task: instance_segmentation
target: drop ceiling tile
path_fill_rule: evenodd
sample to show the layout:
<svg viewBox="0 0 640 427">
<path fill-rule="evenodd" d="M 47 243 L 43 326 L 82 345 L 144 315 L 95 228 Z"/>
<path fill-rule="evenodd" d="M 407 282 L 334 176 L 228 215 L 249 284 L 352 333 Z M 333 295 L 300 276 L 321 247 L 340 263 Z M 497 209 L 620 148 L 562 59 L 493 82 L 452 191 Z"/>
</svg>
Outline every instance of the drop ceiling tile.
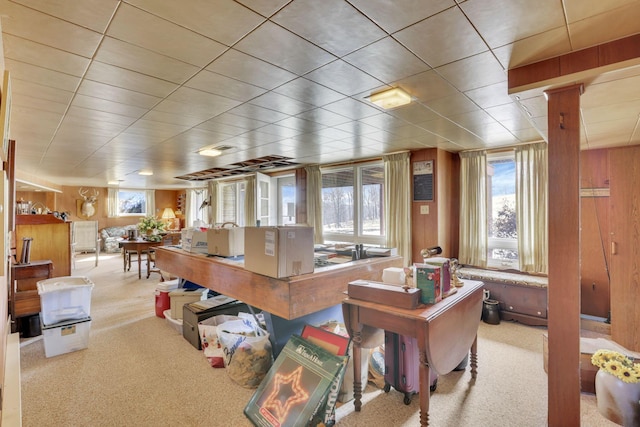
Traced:
<svg viewBox="0 0 640 427">
<path fill-rule="evenodd" d="M 2 38 L 5 58 L 11 59 L 47 69 L 64 73 L 74 76 L 81 77 L 85 72 L 90 62 L 90 60 L 81 56 L 43 45 L 5 33 L 3 33 Z"/>
<path fill-rule="evenodd" d="M 83 0 L 82 7 L 77 7 L 73 2 L 57 1 L 27 0 L 12 0 L 12 2 L 20 4 L 58 18 L 90 29 L 99 32 L 103 32 L 115 10 L 119 2 L 118 0 Z"/>
<path fill-rule="evenodd" d="M 323 108 L 317 108 L 305 112 L 297 116 L 297 117 L 314 122 L 320 124 L 324 126 L 335 126 L 346 123 L 352 120 L 352 119 L 346 117 Z"/>
<path fill-rule="evenodd" d="M 121 115 L 126 117 L 137 118 L 141 117 L 148 112 L 148 109 L 105 99 L 91 96 L 77 94 L 72 101 L 72 105 L 77 107 L 97 110 Z"/>
<path fill-rule="evenodd" d="M 231 0 L 183 0 L 179 2 L 159 2 L 155 0 L 129 0 L 129 3 L 154 14 L 164 19 L 224 44 L 230 46 L 235 43 L 264 21 L 263 17 Z"/>
<path fill-rule="evenodd" d="M 383 83 L 390 84 L 401 79 L 429 70 L 429 66 L 391 37 L 386 37 L 346 56 L 343 59 L 350 64 L 374 77 Z"/>
<path fill-rule="evenodd" d="M 275 13 L 285 5 L 291 1 L 289 0 L 238 0 L 238 3 L 242 4 L 262 15 L 266 17 L 269 17 Z"/>
<path fill-rule="evenodd" d="M 41 12 L 17 4 L 9 1 L 4 1 L 2 14 L 12 19 L 2 19 L 2 31 L 17 37 L 30 40 L 43 45 L 48 46 L 88 58 L 92 57 L 101 39 L 101 34 Z"/>
<path fill-rule="evenodd" d="M 623 120 L 637 120 L 640 109 L 640 99 L 636 99 L 632 101 L 602 105 L 596 105 L 589 107 L 581 107 L 581 114 L 585 122 L 594 124 L 600 122 L 604 122 L 622 119 Z"/>
<path fill-rule="evenodd" d="M 358 120 L 364 123 L 379 129 L 383 130 L 392 129 L 398 127 L 403 126 L 408 123 L 402 119 L 398 118 L 387 113 L 378 113 L 362 119 Z"/>
<path fill-rule="evenodd" d="M 210 122 L 214 123 L 218 123 L 231 126 L 237 127 L 241 129 L 247 130 L 251 130 L 259 128 L 268 124 L 268 122 L 235 114 L 229 113 L 224 113 L 211 119 Z"/>
<path fill-rule="evenodd" d="M 240 135 L 246 132 L 246 129 L 239 127 L 223 123 L 217 122 L 213 119 L 201 123 L 195 128 L 202 129 L 230 136 L 235 136 Z"/>
<path fill-rule="evenodd" d="M 91 109 L 83 108 L 76 106 L 71 106 L 67 114 L 63 123 L 71 120 L 75 121 L 75 125 L 82 127 L 83 126 L 106 128 L 120 132 L 130 125 L 135 122 L 135 118 L 125 116 L 108 112 Z"/>
<path fill-rule="evenodd" d="M 234 100 L 202 91 L 185 87 L 181 87 L 170 95 L 166 100 L 188 104 L 195 109 L 200 109 L 204 113 L 209 113 L 211 117 L 222 113 L 240 105 L 240 101 Z"/>
<path fill-rule="evenodd" d="M 327 105 L 322 108 L 353 120 L 358 120 L 378 114 L 379 110 L 369 105 L 351 98 L 346 98 Z"/>
<path fill-rule="evenodd" d="M 392 2 L 385 0 L 351 0 L 350 2 L 363 13 L 389 33 L 393 33 L 399 30 L 454 6 L 455 2 L 452 0 L 434 0 L 426 2 L 421 0 L 395 0 Z"/>
<path fill-rule="evenodd" d="M 398 40 L 407 48 L 413 52 L 430 66 L 434 68 L 454 61 L 486 51 L 488 48 L 478 34 L 459 9 L 452 8 L 411 26 L 395 34 L 394 37 Z M 430 41 L 425 44 L 425 40 Z"/>
<path fill-rule="evenodd" d="M 206 70 L 202 70 L 187 82 L 186 81 L 185 86 L 239 101 L 247 101 L 260 95 L 267 91 L 262 88 Z"/>
<path fill-rule="evenodd" d="M 80 78 L 75 76 L 55 71 L 23 62 L 7 59 L 5 62 L 6 69 L 10 71 L 12 81 L 19 80 L 43 83 L 43 85 L 67 91 L 74 91 L 80 83 Z"/>
<path fill-rule="evenodd" d="M 410 123 L 415 124 L 435 119 L 439 117 L 434 111 L 424 105 L 416 102 L 413 102 L 408 105 L 393 109 L 388 112 L 391 116 L 396 117 Z"/>
<path fill-rule="evenodd" d="M 284 119 L 288 117 L 288 115 L 283 113 L 258 106 L 249 104 L 244 104 L 240 106 L 235 108 L 229 112 L 235 115 L 237 115 L 258 120 L 269 123 L 273 123 Z"/>
<path fill-rule="evenodd" d="M 487 108 L 485 110 L 492 118 L 498 121 L 509 120 L 516 120 L 522 118 L 527 118 L 524 113 L 518 106 L 515 102 L 514 103 L 501 105 L 493 107 Z"/>
<path fill-rule="evenodd" d="M 175 83 L 181 84 L 196 73 L 198 71 L 198 67 L 122 41 L 109 37 L 105 37 L 95 57 L 95 60 L 155 77 Z"/>
<path fill-rule="evenodd" d="M 85 79 L 107 84 L 139 92 L 157 97 L 164 98 L 176 89 L 178 85 L 170 82 L 115 66 L 97 61 L 93 61 L 89 67 L 85 76 Z"/>
<path fill-rule="evenodd" d="M 427 104 L 428 107 L 437 113 L 443 116 L 457 115 L 478 110 L 478 106 L 476 105 L 463 94 L 458 93 L 452 95 L 430 101 Z"/>
<path fill-rule="evenodd" d="M 306 119 L 301 116 L 299 117 L 291 117 L 277 122 L 277 125 L 283 126 L 292 129 L 296 130 L 298 134 L 309 133 L 314 132 L 327 126 L 310 119 Z M 325 110 L 325 113 L 334 114 L 329 112 Z"/>
<path fill-rule="evenodd" d="M 320 84 L 330 87 L 338 92 L 351 96 L 364 91 L 370 91 L 383 85 L 383 83 L 344 61 L 337 60 L 307 74 L 306 78 Z"/>
<path fill-rule="evenodd" d="M 201 67 L 205 66 L 227 49 L 224 45 L 173 23 L 123 3 L 118 9 L 107 31 L 108 36 L 181 61 Z"/>
<path fill-rule="evenodd" d="M 149 111 L 144 115 L 144 119 L 147 120 L 178 125 L 188 127 L 192 127 L 200 124 L 204 121 L 197 117 L 182 115 L 174 114 L 154 109 Z"/>
<path fill-rule="evenodd" d="M 81 84 L 78 90 L 78 93 L 84 95 L 112 101 L 144 108 L 152 108 L 161 98 L 144 94 L 92 81 L 84 80 Z"/>
<path fill-rule="evenodd" d="M 602 42 L 602 40 L 614 40 L 622 38 L 630 34 L 635 34 L 640 33 L 640 8 L 636 1 L 632 4 L 628 4 L 618 9 L 611 10 L 577 22 L 569 24 L 569 32 L 574 50 L 577 50 L 596 45 Z"/>
<path fill-rule="evenodd" d="M 433 70 L 431 70 L 400 80 L 397 86 L 401 87 L 413 97 L 417 99 L 422 103 L 426 103 L 432 100 L 456 94 L 459 91 L 452 85 L 444 79 Z"/>
<path fill-rule="evenodd" d="M 12 102 L 12 107 L 15 108 L 21 107 L 28 108 L 38 111 L 45 111 L 63 115 L 66 111 L 68 107 L 68 103 L 63 103 L 51 100 L 44 99 L 40 97 L 34 97 L 26 95 L 18 95 L 20 96 L 13 95 Z"/>
<path fill-rule="evenodd" d="M 484 87 L 498 83 L 507 82 L 507 73 L 493 55 L 489 52 L 485 52 L 450 63 L 436 69 L 436 72 L 458 89 L 463 92 Z"/>
<path fill-rule="evenodd" d="M 329 103 L 337 101 L 345 97 L 344 95 L 317 83 L 303 77 L 299 77 L 284 84 L 274 89 L 275 92 L 285 95 L 291 98 L 311 104 L 315 106 L 320 107 Z"/>
<path fill-rule="evenodd" d="M 333 127 L 340 130 L 347 132 L 353 135 L 362 136 L 366 135 L 380 132 L 381 131 L 377 128 L 362 122 L 358 121 L 349 121 L 349 122 L 342 124 L 334 126 Z"/>
<path fill-rule="evenodd" d="M 322 1 L 308 0 L 297 0 L 279 11 L 271 20 L 314 44 L 339 57 L 343 56 L 384 37 L 385 33 L 350 4 L 340 0 L 326 0 Z M 317 25 L 320 21 L 323 25 Z"/>
<path fill-rule="evenodd" d="M 588 86 L 584 97 L 581 97 L 581 102 L 580 104 L 582 108 L 591 108 L 606 105 L 630 102 L 640 99 L 640 74 L 634 76 L 625 78 L 604 84 L 596 84 Z"/>
<path fill-rule="evenodd" d="M 270 124 L 260 128 L 258 132 L 262 134 L 266 134 L 270 135 L 274 137 L 272 140 L 270 137 L 269 142 L 279 141 L 283 139 L 295 137 L 303 133 L 293 128 L 287 127 L 277 124 Z M 251 131 L 247 134 L 251 136 Z"/>
<path fill-rule="evenodd" d="M 512 99 L 508 94 L 507 81 L 501 81 L 501 82 L 471 90 L 465 91 L 465 95 L 468 97 L 481 108 L 487 108 L 498 105 L 509 104 L 514 101 Z"/>
<path fill-rule="evenodd" d="M 532 63 L 564 54 L 572 50 L 569 35 L 565 27 L 562 27 L 550 30 L 493 50 L 503 66 L 508 67 L 509 69 Z"/>
<path fill-rule="evenodd" d="M 206 68 L 207 70 L 257 86 L 267 89 L 272 89 L 296 78 L 295 74 L 261 60 L 233 49 L 227 51 Z"/>
<path fill-rule="evenodd" d="M 235 45 L 235 49 L 280 67 L 298 75 L 302 75 L 310 71 L 320 67 L 334 60 L 334 56 L 309 42 L 273 23 L 267 21 L 250 34 Z"/>
<path fill-rule="evenodd" d="M 496 0 L 469 0 L 459 5 L 473 25 L 482 35 L 491 48 L 496 48 L 546 31 L 565 26 L 563 3 L 555 0 L 541 0 L 534 2 L 515 2 Z"/>
<path fill-rule="evenodd" d="M 294 115 L 313 109 L 313 106 L 304 102 L 295 100 L 284 95 L 273 92 L 269 92 L 255 98 L 250 101 L 251 104 L 278 111 L 285 114 Z"/>
<path fill-rule="evenodd" d="M 175 115 L 191 117 L 199 120 L 203 122 L 211 118 L 213 114 L 200 106 L 187 103 L 164 99 L 154 107 L 152 111 L 156 111 L 162 113 L 166 113 Z"/>
<path fill-rule="evenodd" d="M 71 92 L 42 85 L 38 83 L 15 79 L 17 80 L 11 82 L 12 104 L 20 105 L 20 97 L 24 96 L 35 99 L 37 98 L 67 105 L 71 100 L 73 96 L 73 92 Z"/>
</svg>

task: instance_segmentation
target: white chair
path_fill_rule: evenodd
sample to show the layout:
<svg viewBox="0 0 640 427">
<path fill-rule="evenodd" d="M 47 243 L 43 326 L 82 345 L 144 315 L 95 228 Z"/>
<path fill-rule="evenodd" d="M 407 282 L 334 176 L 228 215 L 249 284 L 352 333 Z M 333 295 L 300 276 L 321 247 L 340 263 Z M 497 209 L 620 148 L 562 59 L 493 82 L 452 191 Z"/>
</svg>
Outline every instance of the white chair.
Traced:
<svg viewBox="0 0 640 427">
<path fill-rule="evenodd" d="M 80 253 L 95 252 L 95 266 L 98 266 L 101 239 L 98 230 L 98 221 L 76 221 L 72 223 L 72 252 L 73 266 L 75 269 L 75 254 Z"/>
</svg>

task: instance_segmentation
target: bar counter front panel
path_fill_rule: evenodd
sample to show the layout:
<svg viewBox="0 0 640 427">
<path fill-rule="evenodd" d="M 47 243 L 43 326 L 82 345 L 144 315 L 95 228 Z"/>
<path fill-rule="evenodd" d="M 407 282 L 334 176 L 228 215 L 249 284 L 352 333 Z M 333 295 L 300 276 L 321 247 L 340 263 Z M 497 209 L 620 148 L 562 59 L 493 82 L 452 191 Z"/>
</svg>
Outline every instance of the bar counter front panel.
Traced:
<svg viewBox="0 0 640 427">
<path fill-rule="evenodd" d="M 277 279 L 245 270 L 242 262 L 231 258 L 223 258 L 188 252 L 176 247 L 156 247 L 156 267 L 182 278 L 243 302 L 288 320 L 294 319 L 343 303 L 349 282 L 360 279 L 374 281 L 381 281 L 383 269 L 390 267 L 402 267 L 403 257 L 397 256 L 368 258 L 320 267 L 316 267 L 313 273 Z"/>
</svg>

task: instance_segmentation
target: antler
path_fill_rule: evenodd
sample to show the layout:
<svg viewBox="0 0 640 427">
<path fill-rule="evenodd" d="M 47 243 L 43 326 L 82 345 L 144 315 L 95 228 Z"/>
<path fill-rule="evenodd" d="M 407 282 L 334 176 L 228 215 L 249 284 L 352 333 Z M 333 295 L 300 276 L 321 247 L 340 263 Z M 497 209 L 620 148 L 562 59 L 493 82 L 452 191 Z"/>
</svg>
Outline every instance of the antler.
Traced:
<svg viewBox="0 0 640 427">
<path fill-rule="evenodd" d="M 80 187 L 79 192 L 80 196 L 84 199 L 86 199 L 86 194 L 88 191 L 88 189 L 84 190 L 83 191 L 83 187 Z"/>
</svg>

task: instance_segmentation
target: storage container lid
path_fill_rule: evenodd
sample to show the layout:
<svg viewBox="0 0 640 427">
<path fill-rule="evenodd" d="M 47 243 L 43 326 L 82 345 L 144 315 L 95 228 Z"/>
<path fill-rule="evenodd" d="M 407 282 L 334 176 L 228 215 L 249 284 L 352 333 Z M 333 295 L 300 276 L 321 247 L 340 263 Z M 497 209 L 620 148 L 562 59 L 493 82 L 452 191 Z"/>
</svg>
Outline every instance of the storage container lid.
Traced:
<svg viewBox="0 0 640 427">
<path fill-rule="evenodd" d="M 56 292 L 73 288 L 82 287 L 87 287 L 91 289 L 94 287 L 94 283 L 87 277 L 83 276 L 65 276 L 61 277 L 57 277 L 39 281 L 37 283 L 38 294 L 41 294 L 51 292 Z"/>
<path fill-rule="evenodd" d="M 208 288 L 199 288 L 195 289 L 191 288 L 187 289 L 182 288 L 169 292 L 169 296 L 182 296 L 189 295 L 194 294 L 192 295 L 198 294 L 202 295 L 203 293 L 208 292 Z"/>
<path fill-rule="evenodd" d="M 172 291 L 177 289 L 179 285 L 177 281 L 167 281 L 165 282 L 159 282 L 156 287 L 156 290 L 161 291 Z"/>
</svg>

